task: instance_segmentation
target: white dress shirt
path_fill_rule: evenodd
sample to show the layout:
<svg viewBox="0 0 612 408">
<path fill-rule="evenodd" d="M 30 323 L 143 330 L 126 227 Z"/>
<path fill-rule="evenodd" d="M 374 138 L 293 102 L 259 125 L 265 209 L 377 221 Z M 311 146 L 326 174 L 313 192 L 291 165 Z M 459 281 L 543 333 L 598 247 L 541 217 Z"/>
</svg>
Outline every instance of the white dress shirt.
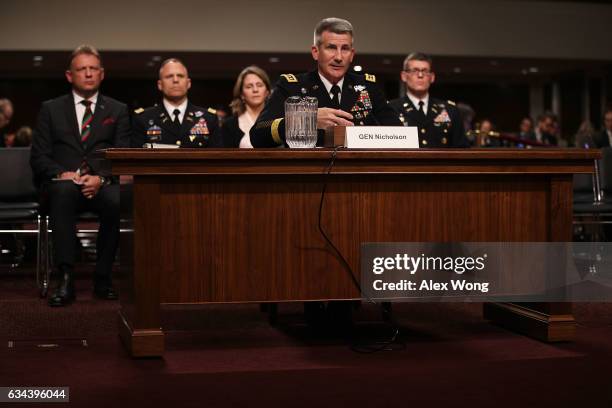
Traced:
<svg viewBox="0 0 612 408">
<path fill-rule="evenodd" d="M 174 122 L 174 110 L 178 109 L 180 112 L 178 116 L 179 120 L 181 124 L 183 123 L 183 119 L 186 112 L 188 101 L 186 98 L 184 102 L 177 106 L 173 105 L 165 99 L 163 99 L 163 104 L 167 112 L 170 116 L 170 120 Z"/>
<path fill-rule="evenodd" d="M 319 72 L 319 76 L 328 94 L 333 101 L 334 96 L 331 92 L 331 87 L 332 89 L 333 84 L 330 82 Z M 340 93 L 338 94 L 339 100 L 341 103 L 342 93 L 342 89 L 344 78 L 344 77 L 336 84 L 340 89 Z"/>
<path fill-rule="evenodd" d="M 251 128 L 255 124 L 256 118 L 252 118 L 250 114 L 246 110 L 243 114 L 238 117 L 238 123 L 240 130 L 244 132 L 244 134 L 239 143 L 239 148 L 253 148 L 252 143 L 251 145 L 249 133 Z"/>
<path fill-rule="evenodd" d="M 407 95 L 410 100 L 418 111 L 419 107 L 419 101 L 423 101 L 423 111 L 426 116 L 428 112 L 429 99 L 429 97 L 428 93 L 425 97 L 421 98 L 418 98 L 412 94 L 408 91 L 407 90 Z"/>
</svg>

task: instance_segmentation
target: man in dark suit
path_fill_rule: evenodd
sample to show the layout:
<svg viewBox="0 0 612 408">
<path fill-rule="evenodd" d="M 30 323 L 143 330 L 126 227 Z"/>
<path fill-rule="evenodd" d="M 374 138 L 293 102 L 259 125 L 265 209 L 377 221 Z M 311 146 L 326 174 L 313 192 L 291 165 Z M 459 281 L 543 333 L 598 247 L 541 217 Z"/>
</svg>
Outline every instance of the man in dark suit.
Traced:
<svg viewBox="0 0 612 408">
<path fill-rule="evenodd" d="M 557 139 L 554 135 L 555 122 L 557 119 L 555 115 L 551 112 L 544 112 L 538 116 L 537 121 L 537 125 L 535 129 L 533 134 L 534 140 L 547 145 L 556 146 L 558 143 Z"/>
<path fill-rule="evenodd" d="M 142 147 L 147 143 L 151 142 L 182 147 L 198 148 L 211 147 L 221 147 L 221 138 L 216 111 L 210 108 L 206 109 L 192 104 L 188 101 L 188 94 L 191 84 L 187 69 L 181 61 L 175 58 L 171 58 L 162 62 L 159 71 L 158 88 L 163 94 L 162 104 L 145 109 L 136 109 L 133 121 L 133 136 L 132 143 L 134 147 Z"/>
<path fill-rule="evenodd" d="M 405 83 L 406 93 L 404 97 L 393 100 L 389 104 L 399 113 L 401 122 L 406 126 L 414 126 L 418 127 L 420 147 L 428 148 L 445 147 L 467 147 L 468 143 L 460 113 L 453 101 L 445 101 L 430 97 L 429 90 L 435 79 L 435 74 L 432 68 L 432 59 L 427 55 L 419 52 L 415 52 L 410 54 L 405 58 L 401 75 L 401 80 Z"/>
<path fill-rule="evenodd" d="M 602 130 L 594 136 L 595 147 L 600 148 L 609 147 L 612 145 L 611 140 L 612 142 L 612 109 L 606 109 L 604 116 L 604 125 Z"/>
<path fill-rule="evenodd" d="M 100 161 L 93 156 L 96 150 L 117 147 L 128 147 L 130 134 L 129 117 L 126 105 L 99 93 L 99 86 L 104 77 L 104 70 L 99 53 L 94 47 L 83 45 L 74 50 L 71 56 L 69 68 L 64 75 L 73 88 L 71 93 L 43 103 L 34 133 L 31 154 L 31 163 L 37 183 L 48 200 L 51 225 L 54 241 L 54 260 L 60 275 L 59 284 L 49 300 L 49 306 L 65 306 L 75 299 L 73 277 L 77 246 L 76 227 L 77 214 L 85 209 L 99 214 L 100 225 L 97 243 L 97 261 L 94 276 L 94 295 L 100 298 L 112 300 L 117 298 L 111 279 L 112 266 L 118 245 L 119 233 L 119 186 L 102 167 Z"/>
<path fill-rule="evenodd" d="M 283 145 L 285 140 L 284 102 L 290 96 L 315 96 L 318 100 L 317 125 L 319 131 L 319 145 L 322 141 L 324 130 L 329 127 L 339 125 L 347 126 L 358 125 L 390 125 L 401 126 L 397 114 L 389 106 L 382 92 L 376 84 L 376 77 L 370 74 L 360 75 L 348 72 L 355 53 L 353 46 L 353 29 L 351 23 L 346 20 L 335 18 L 327 18 L 318 23 L 315 29 L 314 42 L 311 48 L 312 57 L 317 63 L 317 70 L 299 75 L 283 74 L 272 93 L 257 121 L 250 131 L 251 144 L 255 147 L 273 147 Z"/>
</svg>

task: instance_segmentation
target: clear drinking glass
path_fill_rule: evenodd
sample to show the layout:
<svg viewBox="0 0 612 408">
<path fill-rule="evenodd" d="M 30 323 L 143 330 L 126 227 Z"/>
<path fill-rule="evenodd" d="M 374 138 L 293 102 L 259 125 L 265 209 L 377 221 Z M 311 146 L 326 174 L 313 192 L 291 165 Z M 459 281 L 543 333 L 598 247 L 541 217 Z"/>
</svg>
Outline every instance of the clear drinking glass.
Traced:
<svg viewBox="0 0 612 408">
<path fill-rule="evenodd" d="M 301 98 L 297 96 L 291 96 L 285 102 L 285 130 L 286 142 L 290 148 L 311 148 L 316 146 L 317 138 L 317 113 L 318 101 L 316 97 L 307 97 Z"/>
</svg>

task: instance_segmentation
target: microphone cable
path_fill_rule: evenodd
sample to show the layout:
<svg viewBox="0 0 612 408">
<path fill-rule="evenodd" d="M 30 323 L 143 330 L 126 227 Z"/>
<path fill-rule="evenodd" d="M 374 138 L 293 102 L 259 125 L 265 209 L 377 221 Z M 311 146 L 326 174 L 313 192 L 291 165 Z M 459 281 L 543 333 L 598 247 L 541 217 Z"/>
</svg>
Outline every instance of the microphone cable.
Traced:
<svg viewBox="0 0 612 408">
<path fill-rule="evenodd" d="M 353 343 L 350 347 L 352 351 L 364 354 L 369 354 L 384 351 L 402 350 L 406 348 L 405 342 L 401 338 L 400 328 L 392 313 L 390 302 L 382 302 L 381 306 L 383 310 L 383 320 L 391 326 L 393 333 L 390 339 L 371 343 Z M 343 267 L 348 273 L 354 286 L 357 288 L 361 296 L 364 296 L 361 286 L 347 260 L 331 240 L 325 231 L 322 224 L 322 217 L 323 205 L 328 182 L 326 177 L 322 188 L 318 213 L 318 228 L 320 233 L 326 242 L 332 249 L 337 259 L 339 259 Z M 343 147 L 338 145 L 332 152 L 331 159 L 324 173 L 328 177 L 334 166 L 338 151 Z M 369 297 L 369 296 L 365 296 L 366 300 L 374 305 L 379 304 L 374 300 Z"/>
</svg>

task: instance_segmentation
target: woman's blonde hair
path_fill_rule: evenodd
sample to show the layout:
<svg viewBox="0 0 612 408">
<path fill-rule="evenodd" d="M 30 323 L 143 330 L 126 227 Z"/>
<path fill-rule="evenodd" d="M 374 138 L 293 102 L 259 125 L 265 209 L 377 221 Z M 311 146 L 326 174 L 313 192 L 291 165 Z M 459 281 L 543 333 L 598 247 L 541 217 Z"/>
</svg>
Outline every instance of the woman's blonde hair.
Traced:
<svg viewBox="0 0 612 408">
<path fill-rule="evenodd" d="M 249 74 L 253 74 L 259 77 L 264 83 L 269 93 L 271 90 L 271 84 L 267 73 L 262 69 L 253 65 L 245 68 L 239 74 L 233 89 L 233 99 L 230 105 L 230 107 L 234 116 L 238 116 L 242 114 L 247 110 L 244 102 L 242 99 L 242 89 L 245 77 Z"/>
</svg>

